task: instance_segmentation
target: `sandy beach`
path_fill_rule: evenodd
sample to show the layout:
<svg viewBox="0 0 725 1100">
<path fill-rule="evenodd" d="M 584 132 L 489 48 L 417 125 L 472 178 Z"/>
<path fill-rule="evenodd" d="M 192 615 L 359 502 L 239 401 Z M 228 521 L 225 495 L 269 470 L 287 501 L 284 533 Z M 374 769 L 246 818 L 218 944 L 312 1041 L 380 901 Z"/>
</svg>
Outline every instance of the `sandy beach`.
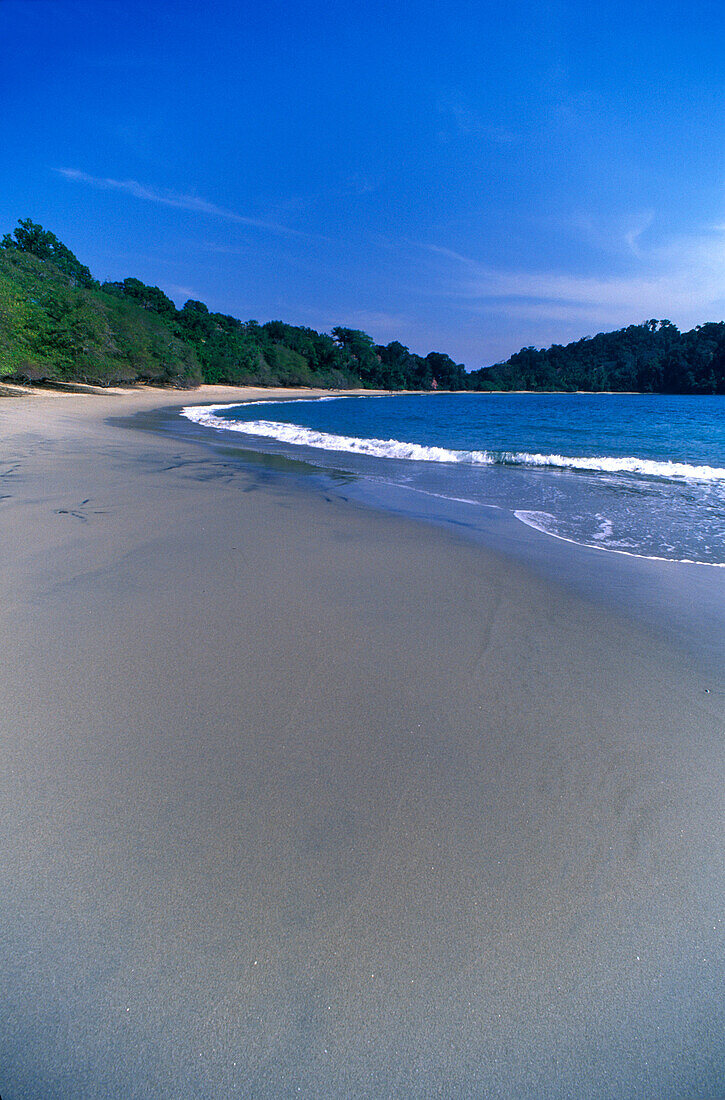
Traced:
<svg viewBox="0 0 725 1100">
<path fill-rule="evenodd" d="M 0 1094 L 4 1100 L 71 1098 L 278 1097 L 715 1100 L 725 1095 L 723 740 L 725 696 L 665 638 L 455 534 L 310 488 L 280 470 L 229 459 L 192 440 L 128 425 L 134 412 L 241 397 L 243 392 L 207 387 L 192 394 L 149 390 L 110 395 L 52 394 L 0 400 L 0 619 L 4 668 L 0 688 L 0 990 Z"/>
</svg>

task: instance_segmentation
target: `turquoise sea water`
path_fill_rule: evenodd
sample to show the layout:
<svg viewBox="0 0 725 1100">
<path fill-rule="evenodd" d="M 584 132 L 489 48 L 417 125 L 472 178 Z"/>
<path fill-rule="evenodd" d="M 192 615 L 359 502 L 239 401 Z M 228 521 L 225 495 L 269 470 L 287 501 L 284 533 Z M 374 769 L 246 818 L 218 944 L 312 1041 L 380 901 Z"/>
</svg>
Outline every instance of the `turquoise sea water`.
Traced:
<svg viewBox="0 0 725 1100">
<path fill-rule="evenodd" d="M 349 471 L 407 492 L 434 496 L 454 504 L 508 510 L 517 520 L 548 535 L 601 550 L 651 558 L 725 566 L 725 397 L 562 394 L 442 394 L 311 399 L 186 408 L 189 419 L 222 433 L 241 433 L 250 449 L 275 450 L 311 461 L 322 467 Z"/>
</svg>

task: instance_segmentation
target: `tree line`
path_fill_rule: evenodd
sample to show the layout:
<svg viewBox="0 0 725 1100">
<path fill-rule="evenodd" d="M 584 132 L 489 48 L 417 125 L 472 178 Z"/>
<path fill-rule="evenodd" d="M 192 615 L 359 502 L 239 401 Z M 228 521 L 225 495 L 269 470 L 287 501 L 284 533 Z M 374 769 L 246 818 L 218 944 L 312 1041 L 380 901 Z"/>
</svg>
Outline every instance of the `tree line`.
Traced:
<svg viewBox="0 0 725 1100">
<path fill-rule="evenodd" d="M 470 372 L 442 351 L 419 356 L 397 341 L 381 346 L 363 331 L 337 326 L 329 334 L 275 320 L 262 324 L 211 311 L 200 301 L 188 300 L 181 309 L 160 289 L 133 278 L 100 283 L 55 235 L 27 218 L 0 241 L 0 377 L 27 382 L 72 381 L 106 385 L 144 383 L 190 388 L 203 382 L 238 385 L 314 386 L 326 388 L 362 387 L 395 390 L 634 390 L 642 392 L 725 393 L 725 323 L 710 323 L 682 334 L 670 321 L 653 321 L 546 349 L 524 348 L 505 362 Z"/>
<path fill-rule="evenodd" d="M 192 387 L 202 382 L 236 385 L 255 385 L 431 389 L 434 384 L 444 389 L 464 389 L 466 384 L 466 369 L 441 352 L 418 357 L 397 341 L 382 347 L 363 331 L 339 326 L 329 334 L 275 320 L 263 324 L 212 311 L 201 301 L 188 300 L 181 309 L 160 289 L 135 278 L 100 283 L 53 233 L 27 218 L 0 241 L 0 376 L 28 382 L 76 381 L 105 385 L 140 383 Z"/>
<path fill-rule="evenodd" d="M 646 393 L 725 394 L 725 322 L 708 323 L 683 333 L 670 321 L 653 319 L 612 332 L 584 338 L 564 346 L 554 345 L 548 349 L 524 348 L 501 364 L 473 372 L 468 376 L 474 389 L 513 389 L 571 391 L 632 391 Z"/>
</svg>

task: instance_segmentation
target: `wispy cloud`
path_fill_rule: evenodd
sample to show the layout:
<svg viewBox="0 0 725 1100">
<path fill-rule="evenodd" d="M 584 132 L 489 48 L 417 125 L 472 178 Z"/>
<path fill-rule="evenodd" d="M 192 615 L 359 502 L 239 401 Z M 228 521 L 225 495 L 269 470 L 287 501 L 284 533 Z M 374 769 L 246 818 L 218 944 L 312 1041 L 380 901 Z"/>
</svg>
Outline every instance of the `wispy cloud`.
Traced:
<svg viewBox="0 0 725 1100">
<path fill-rule="evenodd" d="M 383 332 L 383 336 L 391 332 L 397 334 L 404 330 L 409 320 L 404 314 L 370 309 L 360 309 L 347 313 L 348 322 L 364 329 L 371 328 L 377 333 Z"/>
<path fill-rule="evenodd" d="M 189 299 L 199 300 L 199 292 L 191 287 L 170 283 L 164 286 L 165 292 L 169 294 L 175 301 L 185 301 Z"/>
<path fill-rule="evenodd" d="M 484 140 L 489 144 L 507 146 L 515 144 L 519 139 L 517 135 L 507 128 L 497 123 L 491 124 L 460 94 L 449 93 L 440 97 L 437 104 L 438 113 L 443 124 L 438 134 L 440 139 L 446 141 L 454 137 L 473 137 Z"/>
<path fill-rule="evenodd" d="M 211 242 L 207 242 L 199 246 L 202 251 L 211 253 L 217 255 L 225 255 L 237 257 L 248 256 L 250 252 L 249 247 L 241 246 L 228 246 Z"/>
<path fill-rule="evenodd" d="M 627 257 L 633 255 L 638 258 L 646 258 L 643 248 L 643 238 L 655 223 L 655 210 L 648 209 L 626 214 L 607 217 L 585 213 L 577 213 L 572 219 L 572 226 L 578 237 L 601 252 Z"/>
<path fill-rule="evenodd" d="M 725 307 L 725 226 L 715 226 L 697 236 L 679 238 L 643 253 L 636 244 L 650 221 L 645 218 L 632 230 L 632 242 L 627 241 L 634 270 L 622 276 L 602 274 L 582 275 L 550 270 L 508 270 L 493 268 L 454 251 L 435 245 L 424 245 L 425 250 L 459 267 L 459 277 L 447 277 L 446 296 L 456 298 L 471 311 L 479 313 L 505 313 L 529 321 L 555 321 L 576 326 L 608 325 L 613 327 L 651 317 L 668 317 L 680 325 L 688 326 L 721 316 Z"/>
<path fill-rule="evenodd" d="M 137 199 L 191 212 L 215 217 L 260 230 L 288 236 L 304 236 L 304 234 L 277 223 L 249 217 L 217 205 L 196 195 L 180 193 L 165 189 L 158 189 L 131 179 L 125 180 L 93 176 L 79 170 L 70 168 L 54 169 L 67 180 L 87 185 L 98 189 L 119 191 L 130 195 Z"/>
<path fill-rule="evenodd" d="M 627 228 L 624 234 L 624 240 L 627 246 L 634 255 L 639 256 L 641 255 L 639 242 L 641 237 L 650 227 L 654 221 L 654 211 L 647 211 L 634 220 L 632 224 Z"/>
</svg>

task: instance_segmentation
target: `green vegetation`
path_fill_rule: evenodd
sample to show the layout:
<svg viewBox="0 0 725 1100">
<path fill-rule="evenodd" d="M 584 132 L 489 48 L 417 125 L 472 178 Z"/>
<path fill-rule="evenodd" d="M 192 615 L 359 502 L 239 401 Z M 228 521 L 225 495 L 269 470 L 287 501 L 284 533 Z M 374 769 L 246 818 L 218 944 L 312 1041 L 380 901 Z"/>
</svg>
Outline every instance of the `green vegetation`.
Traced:
<svg viewBox="0 0 725 1100">
<path fill-rule="evenodd" d="M 725 323 L 710 323 L 683 334 L 669 321 L 653 321 L 544 350 L 526 347 L 503 363 L 466 374 L 464 367 L 438 351 L 421 358 L 396 340 L 383 347 L 362 331 L 337 326 L 328 334 L 274 320 L 263 324 L 209 311 L 205 304 L 189 299 L 181 310 L 159 289 L 132 278 L 100 284 L 60 240 L 28 218 L 0 240 L 0 376 L 23 382 L 66 381 L 103 385 L 142 383 L 183 387 L 208 383 L 429 390 L 435 387 L 448 390 L 629 390 L 677 393 L 725 393 Z"/>
<path fill-rule="evenodd" d="M 202 380 L 201 368 L 192 349 L 159 314 L 139 307 L 133 300 L 95 283 L 87 269 L 54 236 L 29 222 L 23 222 L 13 238 L 6 236 L 0 248 L 0 375 L 26 382 L 52 380 L 88 382 L 103 385 L 149 381 L 162 385 L 194 386 Z"/>
<path fill-rule="evenodd" d="M 0 241 L 0 376 L 23 382 L 68 381 L 105 385 L 137 383 L 191 387 L 203 381 L 211 383 L 335 387 L 429 388 L 434 378 L 442 388 L 466 388 L 465 368 L 438 352 L 421 359 L 397 342 L 380 348 L 364 332 L 338 327 L 330 335 L 276 321 L 261 324 L 210 311 L 203 303 L 189 299 L 181 310 L 159 289 L 132 278 L 99 284 L 66 246 L 51 233 L 27 219 Z"/>
<path fill-rule="evenodd" d="M 470 388 L 504 390 L 516 389 L 569 391 L 582 390 L 636 391 L 647 393 L 725 394 L 725 323 L 708 323 L 683 334 L 668 320 L 650 320 L 614 332 L 588 337 L 565 346 L 554 345 L 548 349 L 524 348 L 504 363 L 471 373 L 469 377 Z"/>
</svg>

